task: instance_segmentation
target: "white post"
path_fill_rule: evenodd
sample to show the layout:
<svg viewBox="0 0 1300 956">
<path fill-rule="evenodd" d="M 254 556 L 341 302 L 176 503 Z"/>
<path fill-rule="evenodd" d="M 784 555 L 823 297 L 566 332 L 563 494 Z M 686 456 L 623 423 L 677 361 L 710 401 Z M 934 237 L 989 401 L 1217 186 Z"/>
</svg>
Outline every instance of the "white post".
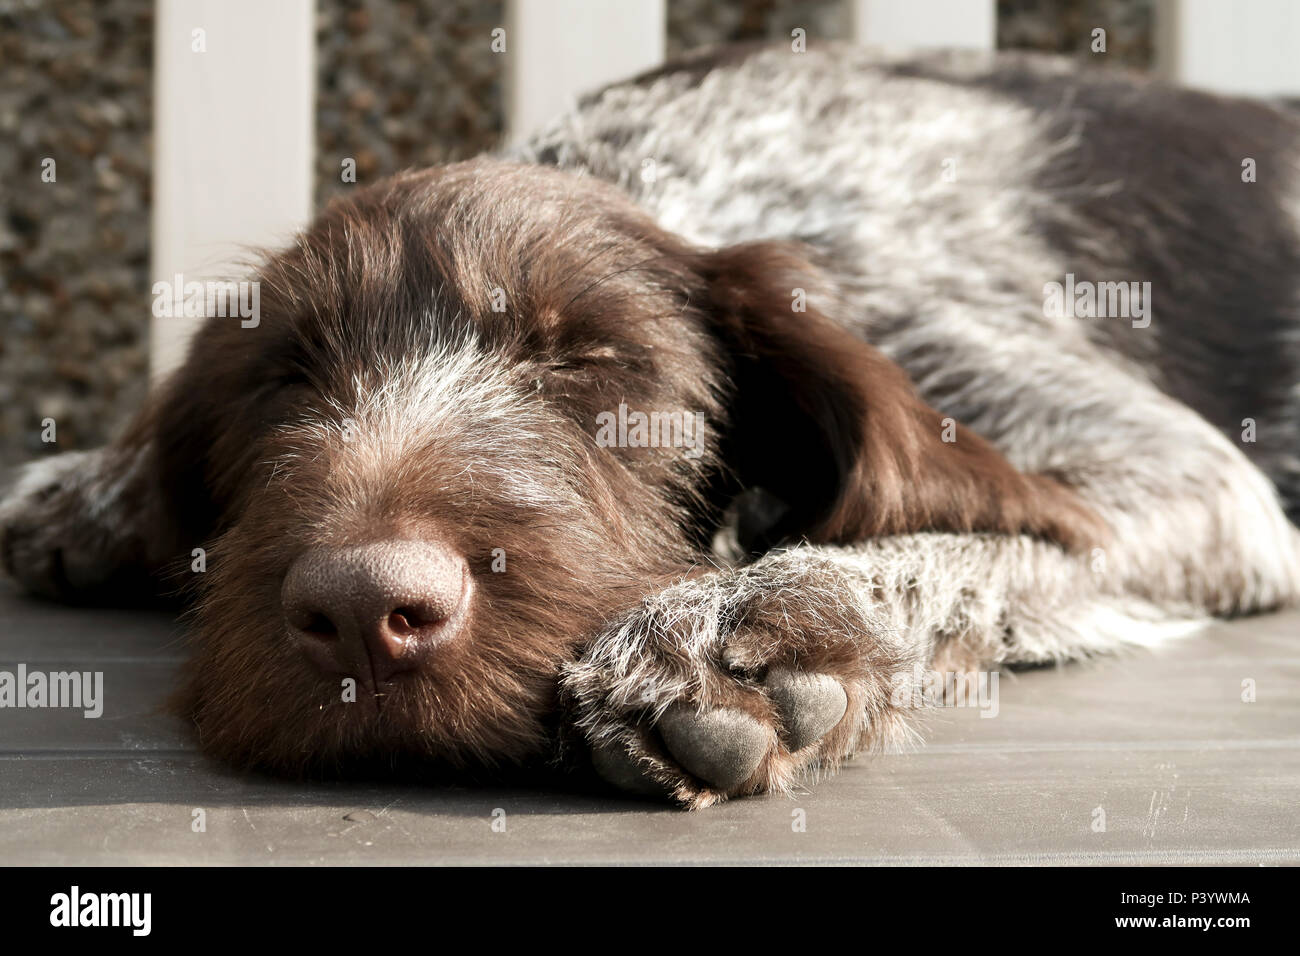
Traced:
<svg viewBox="0 0 1300 956">
<path fill-rule="evenodd" d="M 996 45 L 996 0 L 848 0 L 854 37 L 857 42 L 889 49 L 900 50 L 943 47 L 956 48 L 994 49 Z"/>
<path fill-rule="evenodd" d="M 179 273 L 187 282 L 228 277 L 238 257 L 250 247 L 283 243 L 310 218 L 313 192 L 315 8 L 311 0 L 157 0 L 155 34 L 153 212 L 151 273 L 154 282 L 173 283 Z M 153 317 L 150 365 L 155 378 L 181 362 L 188 340 L 201 319 Z"/>
<path fill-rule="evenodd" d="M 666 29 L 666 0 L 508 0 L 506 35 L 506 123 L 508 140 L 518 142 L 549 120 L 562 113 L 576 96 L 659 65 L 664 58 Z"/>
<path fill-rule="evenodd" d="M 1160 0 L 1155 11 L 1156 70 L 1163 78 L 1189 86 L 1230 94 L 1264 96 L 1300 94 L 1300 5 L 1291 0 L 1239 0 L 1229 3 L 1218 0 Z"/>
</svg>

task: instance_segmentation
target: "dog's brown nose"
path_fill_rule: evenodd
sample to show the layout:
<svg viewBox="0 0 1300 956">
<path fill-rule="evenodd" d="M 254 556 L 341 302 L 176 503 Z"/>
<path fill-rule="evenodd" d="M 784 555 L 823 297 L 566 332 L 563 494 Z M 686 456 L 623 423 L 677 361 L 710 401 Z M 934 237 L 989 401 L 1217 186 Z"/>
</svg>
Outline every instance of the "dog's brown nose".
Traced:
<svg viewBox="0 0 1300 956">
<path fill-rule="evenodd" d="M 399 672 L 418 669 L 438 646 L 454 639 L 464 623 L 470 580 L 464 559 L 443 545 L 424 541 L 389 540 L 362 545 L 315 549 L 302 555 L 291 567 L 282 586 L 282 601 L 288 628 L 310 660 L 326 672 L 355 676 L 363 683 L 387 681 Z"/>
</svg>

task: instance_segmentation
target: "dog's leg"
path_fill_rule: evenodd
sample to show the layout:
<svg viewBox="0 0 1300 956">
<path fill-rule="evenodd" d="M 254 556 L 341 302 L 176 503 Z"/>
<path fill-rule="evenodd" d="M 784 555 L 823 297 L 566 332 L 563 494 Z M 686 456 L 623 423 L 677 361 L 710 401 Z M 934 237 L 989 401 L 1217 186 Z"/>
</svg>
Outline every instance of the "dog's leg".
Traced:
<svg viewBox="0 0 1300 956">
<path fill-rule="evenodd" d="M 637 610 L 606 627 L 562 681 L 573 721 L 591 746 L 596 769 L 612 784 L 671 796 L 689 807 L 703 807 L 729 796 L 790 788 L 805 770 L 830 771 L 856 750 L 893 750 L 908 739 L 908 716 L 918 699 L 906 683 L 938 657 L 943 671 L 967 672 L 1010 657 L 1044 659 L 1151 640 L 1177 629 L 1168 611 L 1135 598 L 1107 594 L 1088 569 L 1088 559 L 1028 537 L 925 534 L 893 537 L 850 547 L 803 547 L 772 553 L 749 567 L 686 581 L 647 600 Z"/>
<path fill-rule="evenodd" d="M 919 667 L 966 674 L 1009 661 L 1051 661 L 1160 642 L 1196 630 L 1206 609 L 1115 589 L 1102 566 L 1085 555 L 1069 555 L 1053 544 L 1026 537 L 919 534 L 893 537 L 850 547 L 802 547 L 770 554 L 749 567 L 690 580 L 656 595 L 603 630 L 581 660 L 564 674 L 563 688 L 571 719 L 591 747 L 596 769 L 610 782 L 628 789 L 671 796 L 688 807 L 703 807 L 729 796 L 788 789 L 808 770 L 828 772 L 857 750 L 892 751 L 909 738 L 908 719 L 920 699 L 913 683 Z"/>
<path fill-rule="evenodd" d="M 37 460 L 19 469 L 15 480 L 0 496 L 0 568 L 31 592 L 65 601 L 130 601 L 146 597 L 153 590 L 150 572 L 157 559 L 156 547 L 161 529 L 161 506 L 154 483 L 153 441 L 147 428 L 138 427 L 116 443 L 94 451 L 66 453 Z"/>
</svg>

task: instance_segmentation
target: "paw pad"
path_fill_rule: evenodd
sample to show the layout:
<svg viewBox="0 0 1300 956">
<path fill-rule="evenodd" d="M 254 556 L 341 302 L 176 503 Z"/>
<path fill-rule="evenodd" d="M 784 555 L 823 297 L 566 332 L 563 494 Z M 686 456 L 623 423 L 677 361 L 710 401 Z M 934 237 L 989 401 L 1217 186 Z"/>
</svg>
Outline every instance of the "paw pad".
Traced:
<svg viewBox="0 0 1300 956">
<path fill-rule="evenodd" d="M 657 725 L 662 740 L 677 763 L 690 774 L 720 790 L 732 790 L 751 777 L 770 748 L 772 732 L 756 719 L 740 711 L 723 709 L 700 712 L 687 705 L 675 704 L 664 713 Z"/>
<path fill-rule="evenodd" d="M 728 705 L 702 708 L 695 702 L 676 701 L 667 708 L 653 725 L 642 724 L 629 735 L 606 739 L 592 748 L 592 763 L 597 773 L 611 785 L 635 794 L 660 798 L 694 792 L 714 795 L 694 804 L 705 805 L 718 797 L 754 790 L 753 780 L 768 763 L 781 776 L 819 760 L 824 756 L 812 748 L 845 718 L 850 699 L 842 682 L 827 673 L 808 673 L 773 666 L 760 685 L 767 704 L 756 699 L 752 711 Z M 746 684 L 742 694 L 756 694 L 753 683 Z M 760 780 L 756 787 L 764 790 L 771 781 Z"/>
<path fill-rule="evenodd" d="M 773 668 L 765 682 L 767 692 L 781 716 L 783 727 L 782 741 L 790 751 L 798 751 L 813 744 L 838 724 L 847 710 L 848 698 L 844 687 L 831 676 L 825 674 L 805 673 Z"/>
</svg>

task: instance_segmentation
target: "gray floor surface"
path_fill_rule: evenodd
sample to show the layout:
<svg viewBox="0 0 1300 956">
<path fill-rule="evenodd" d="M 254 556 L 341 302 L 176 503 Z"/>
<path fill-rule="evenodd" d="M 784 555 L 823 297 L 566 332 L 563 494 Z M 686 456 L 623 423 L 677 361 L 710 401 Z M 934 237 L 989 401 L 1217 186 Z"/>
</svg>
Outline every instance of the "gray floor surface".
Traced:
<svg viewBox="0 0 1300 956">
<path fill-rule="evenodd" d="M 1289 613 L 1227 623 L 1155 653 L 1001 676 L 996 718 L 983 718 L 977 708 L 931 709 L 925 726 L 926 745 L 913 754 L 856 760 L 841 774 L 798 796 L 739 800 L 695 814 L 602 796 L 515 789 L 469 789 L 370 784 L 300 784 L 234 774 L 198 755 L 184 723 L 160 710 L 182 655 L 176 624 L 158 613 L 68 609 L 31 601 L 0 586 L 0 669 L 103 671 L 105 711 L 97 720 L 75 711 L 0 709 L 0 864 L 166 864 L 829 863 L 1300 864 L 1300 614 Z M 194 832 L 195 809 L 204 811 L 206 832 Z"/>
</svg>

